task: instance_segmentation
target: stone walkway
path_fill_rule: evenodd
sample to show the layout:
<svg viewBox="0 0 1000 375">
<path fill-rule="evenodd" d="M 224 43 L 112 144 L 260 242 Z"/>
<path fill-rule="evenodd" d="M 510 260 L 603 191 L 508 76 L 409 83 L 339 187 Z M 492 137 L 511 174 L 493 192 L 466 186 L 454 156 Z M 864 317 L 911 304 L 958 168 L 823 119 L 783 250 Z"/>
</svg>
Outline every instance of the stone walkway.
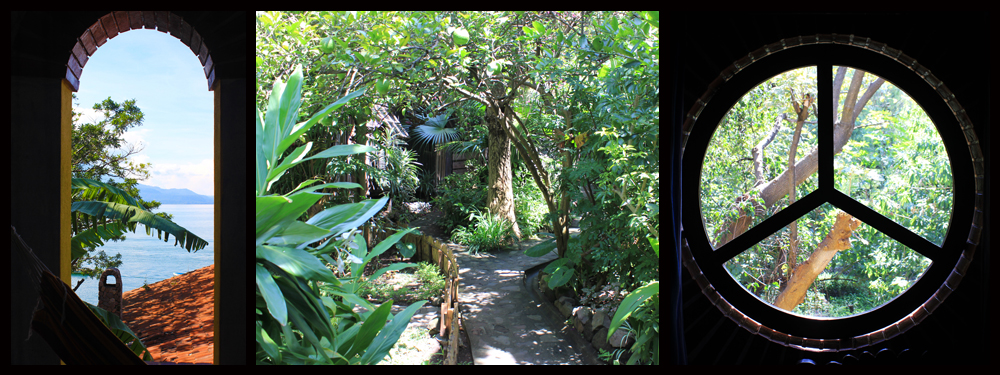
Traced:
<svg viewBox="0 0 1000 375">
<path fill-rule="evenodd" d="M 563 319 L 548 302 L 542 301 L 525 286 L 525 271 L 535 266 L 557 258 L 555 251 L 538 258 L 524 256 L 523 251 L 541 240 L 521 241 L 521 249 L 491 253 L 470 254 L 463 246 L 450 244 L 460 266 L 461 286 L 459 293 L 463 323 L 470 340 L 475 364 L 601 364 L 594 351 L 572 328 L 564 328 Z"/>
</svg>

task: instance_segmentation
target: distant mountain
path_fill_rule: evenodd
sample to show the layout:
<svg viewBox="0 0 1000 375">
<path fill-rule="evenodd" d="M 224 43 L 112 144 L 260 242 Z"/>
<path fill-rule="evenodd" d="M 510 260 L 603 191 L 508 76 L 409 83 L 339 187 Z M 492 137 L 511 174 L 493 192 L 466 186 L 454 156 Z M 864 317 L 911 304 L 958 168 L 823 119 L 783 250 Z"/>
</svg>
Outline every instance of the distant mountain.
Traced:
<svg viewBox="0 0 1000 375">
<path fill-rule="evenodd" d="M 163 204 L 213 204 L 215 199 L 211 196 L 200 195 L 188 189 L 167 189 L 151 186 L 141 184 L 137 184 L 141 197 L 147 201 L 156 200 Z"/>
</svg>

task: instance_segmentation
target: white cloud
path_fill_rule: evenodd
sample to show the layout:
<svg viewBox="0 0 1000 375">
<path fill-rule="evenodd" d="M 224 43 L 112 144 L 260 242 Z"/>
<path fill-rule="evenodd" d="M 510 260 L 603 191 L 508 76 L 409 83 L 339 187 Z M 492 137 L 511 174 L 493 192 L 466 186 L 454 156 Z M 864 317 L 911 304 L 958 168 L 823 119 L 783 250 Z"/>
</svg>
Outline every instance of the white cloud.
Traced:
<svg viewBox="0 0 1000 375">
<path fill-rule="evenodd" d="M 141 182 L 142 184 L 165 188 L 184 188 L 189 189 L 199 194 L 213 196 L 214 194 L 214 164 L 212 159 L 204 159 L 199 162 L 182 164 L 153 163 L 149 179 Z M 137 159 L 133 156 L 133 160 Z"/>
<path fill-rule="evenodd" d="M 85 107 L 74 107 L 73 110 L 78 113 L 82 115 L 78 120 L 79 123 L 89 123 L 91 124 L 96 123 L 104 119 L 103 112 L 98 111 L 91 108 Z"/>
<path fill-rule="evenodd" d="M 145 141 L 144 136 L 152 130 L 148 129 L 138 128 L 134 128 L 122 134 L 122 138 L 138 150 L 143 149 L 149 145 L 149 143 Z"/>
</svg>

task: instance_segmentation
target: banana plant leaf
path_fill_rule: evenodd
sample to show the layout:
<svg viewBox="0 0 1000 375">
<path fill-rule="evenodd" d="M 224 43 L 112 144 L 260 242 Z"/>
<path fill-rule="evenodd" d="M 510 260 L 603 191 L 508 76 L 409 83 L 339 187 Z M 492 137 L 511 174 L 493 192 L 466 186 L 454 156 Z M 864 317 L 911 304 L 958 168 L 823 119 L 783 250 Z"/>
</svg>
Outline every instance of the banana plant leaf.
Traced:
<svg viewBox="0 0 1000 375">
<path fill-rule="evenodd" d="M 99 227 L 98 218 L 104 218 L 130 226 L 134 233 L 134 223 L 143 224 L 146 228 L 147 235 L 151 235 L 154 228 L 157 232 L 157 237 L 169 242 L 170 234 L 174 235 L 175 245 L 179 245 L 189 251 L 197 251 L 207 246 L 207 241 L 195 235 L 184 228 L 169 220 L 159 217 L 148 211 L 144 211 L 139 207 L 111 202 L 92 201 L 72 202 L 70 211 L 86 214 L 91 218 L 92 222 L 89 228 Z M 167 236 L 162 236 L 165 231 Z"/>
<path fill-rule="evenodd" d="M 33 331 L 41 335 L 53 350 L 68 365 L 103 365 L 126 364 L 145 365 L 144 360 L 152 360 L 151 354 L 143 348 L 143 358 L 141 358 L 122 342 L 92 311 L 67 285 L 56 277 L 37 257 L 11 226 L 11 248 L 30 269 L 31 279 L 39 293 L 38 304 L 33 314 L 31 326 Z"/>
<path fill-rule="evenodd" d="M 156 230 L 156 237 L 168 242 L 171 234 L 175 239 L 175 245 L 179 245 L 189 251 L 197 251 L 207 246 L 208 242 L 173 222 L 155 215 L 128 193 L 114 186 L 95 180 L 80 178 L 72 178 L 72 194 L 75 202 L 71 204 L 72 218 L 72 231 L 75 235 L 71 240 L 72 260 L 86 254 L 85 248 L 103 246 L 105 241 L 122 236 L 126 230 L 135 233 L 137 224 L 143 224 L 147 235 L 153 236 L 153 231 Z"/>
</svg>

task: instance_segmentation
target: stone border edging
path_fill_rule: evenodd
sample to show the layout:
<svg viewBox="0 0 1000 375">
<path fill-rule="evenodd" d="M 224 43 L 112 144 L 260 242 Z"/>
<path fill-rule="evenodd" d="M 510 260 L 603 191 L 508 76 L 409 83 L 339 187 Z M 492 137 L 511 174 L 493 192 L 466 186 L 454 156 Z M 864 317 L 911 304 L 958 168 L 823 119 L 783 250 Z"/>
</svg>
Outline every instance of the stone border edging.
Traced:
<svg viewBox="0 0 1000 375">
<path fill-rule="evenodd" d="M 591 329 L 594 321 L 592 312 L 588 313 L 590 307 L 576 306 L 577 302 L 572 298 L 572 307 L 565 305 L 560 306 L 560 300 L 553 299 L 539 288 L 535 280 L 540 280 L 541 272 L 547 265 L 558 259 L 558 258 L 534 266 L 524 271 L 522 281 L 526 288 L 533 297 L 539 299 L 553 316 L 558 316 L 561 320 L 557 321 L 554 327 L 562 328 L 564 320 L 572 315 L 574 332 L 568 335 L 581 350 L 589 352 L 585 358 L 589 358 L 593 364 L 608 364 L 599 359 L 599 347 L 612 353 L 618 347 L 613 347 L 607 340 L 603 340 L 603 345 L 594 345 L 593 339 L 599 336 L 593 332 L 603 333 L 602 337 L 606 337 L 607 330 L 610 326 L 610 316 L 600 310 L 605 318 L 596 330 Z M 632 354 L 627 351 L 635 340 L 632 338 L 623 349 L 626 351 L 620 356 L 623 361 Z M 622 327 L 617 330 L 624 335 L 626 331 Z M 571 314 L 566 314 L 563 310 L 567 310 Z"/>
</svg>

